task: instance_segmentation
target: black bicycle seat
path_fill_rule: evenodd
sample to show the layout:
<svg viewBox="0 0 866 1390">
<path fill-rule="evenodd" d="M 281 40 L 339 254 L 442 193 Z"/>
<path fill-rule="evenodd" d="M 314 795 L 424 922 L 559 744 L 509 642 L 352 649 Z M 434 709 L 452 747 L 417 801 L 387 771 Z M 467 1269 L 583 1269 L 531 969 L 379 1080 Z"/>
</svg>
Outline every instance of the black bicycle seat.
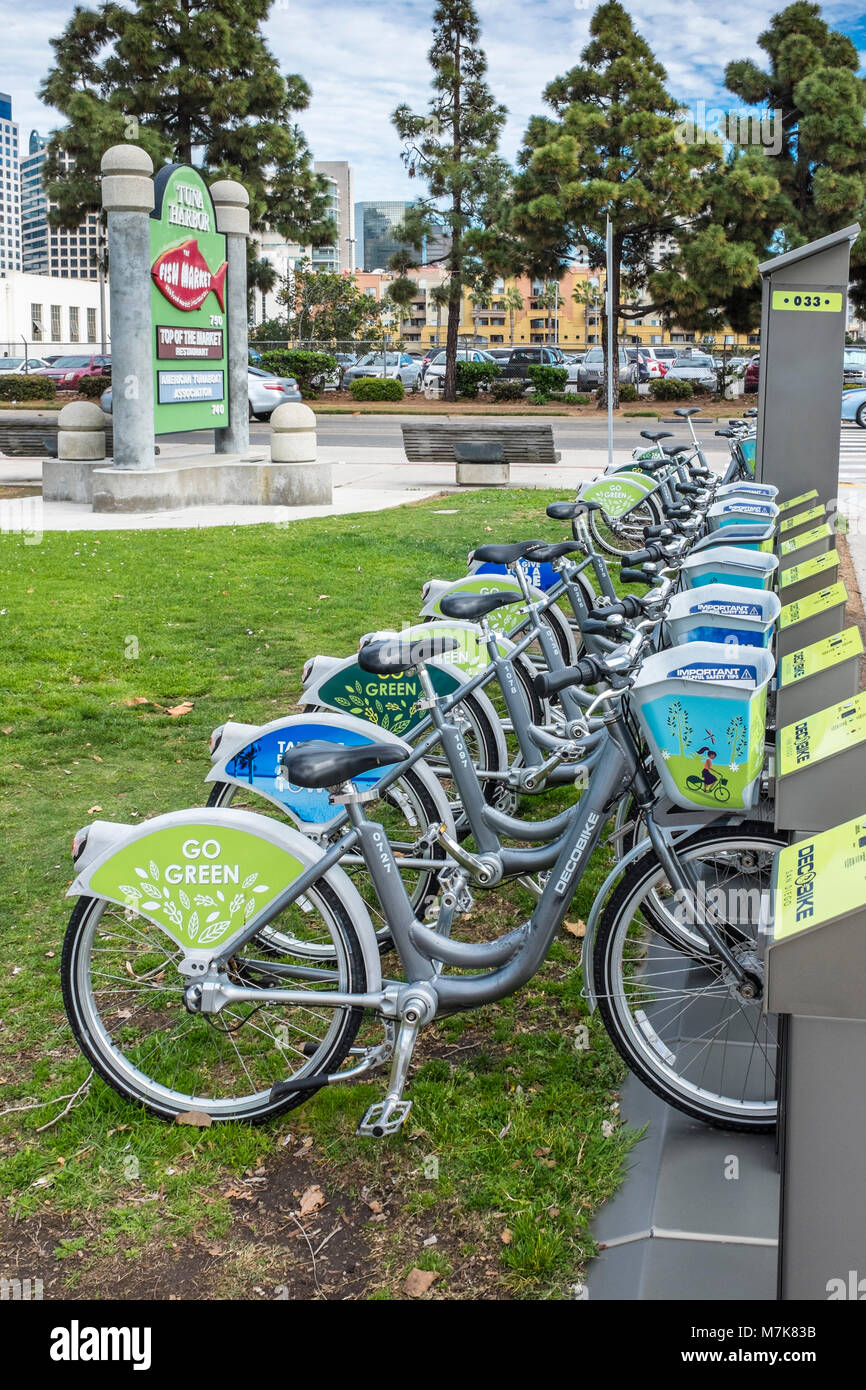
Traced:
<svg viewBox="0 0 866 1390">
<path fill-rule="evenodd" d="M 412 670 L 430 661 L 450 653 L 458 648 L 459 643 L 453 638 L 437 634 L 410 642 L 397 636 L 380 641 L 372 642 L 360 648 L 357 660 L 360 667 L 369 673 L 386 676 Z"/>
<path fill-rule="evenodd" d="M 528 554 L 527 558 L 536 563 L 551 563 L 555 560 L 582 548 L 576 541 L 565 541 L 557 543 L 541 545 L 533 548 Z"/>
<path fill-rule="evenodd" d="M 696 407 L 689 408 L 677 408 L 672 412 L 676 415 L 683 418 L 687 418 L 695 414 L 700 413 L 700 408 Z"/>
<path fill-rule="evenodd" d="M 298 786 L 319 789 L 338 786 L 375 768 L 405 761 L 410 755 L 410 750 L 398 745 L 374 744 L 350 747 L 321 740 L 314 740 L 289 750 L 283 755 L 282 763 L 290 782 Z"/>
<path fill-rule="evenodd" d="M 543 540 L 536 539 L 504 545 L 496 544 L 486 544 L 476 548 L 472 553 L 472 559 L 487 563 L 508 565 L 524 557 L 528 548 L 546 544 Z"/>
<path fill-rule="evenodd" d="M 640 437 L 650 440 L 651 442 L 655 442 L 661 439 L 673 437 L 673 432 L 669 431 L 643 430 L 640 433 Z"/>
<path fill-rule="evenodd" d="M 443 615 L 450 618 L 472 622 L 503 606 L 521 602 L 523 597 L 521 593 L 512 591 L 499 591 L 486 594 L 478 594 L 459 592 L 445 595 L 440 602 L 439 606 Z"/>
<path fill-rule="evenodd" d="M 586 504 L 574 501 L 562 501 L 549 504 L 546 509 L 547 516 L 554 520 L 563 521 L 571 520 L 582 513 L 585 509 Z"/>
</svg>

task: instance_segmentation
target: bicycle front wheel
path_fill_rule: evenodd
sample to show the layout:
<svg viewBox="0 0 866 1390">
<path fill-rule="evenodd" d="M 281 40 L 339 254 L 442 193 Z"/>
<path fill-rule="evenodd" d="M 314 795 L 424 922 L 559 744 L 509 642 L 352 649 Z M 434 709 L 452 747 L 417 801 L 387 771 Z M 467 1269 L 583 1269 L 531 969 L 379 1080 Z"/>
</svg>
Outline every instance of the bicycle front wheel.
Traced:
<svg viewBox="0 0 866 1390">
<path fill-rule="evenodd" d="M 188 1013 L 184 1003 L 186 980 L 177 970 L 183 952 L 150 920 L 103 898 L 81 898 L 75 907 L 64 940 L 61 974 L 66 1013 L 80 1048 L 100 1076 L 120 1094 L 168 1120 L 185 1111 L 204 1111 L 215 1121 L 235 1120 L 261 1123 L 305 1101 L 315 1090 L 304 1090 L 272 1103 L 269 1093 L 274 1082 L 338 1070 L 352 1046 L 363 1015 L 363 1008 L 328 1008 L 327 991 L 363 993 L 367 985 L 362 952 L 352 917 L 333 886 L 323 878 L 274 920 L 275 935 L 284 941 L 302 940 L 319 947 L 324 978 L 302 985 L 272 971 L 276 953 L 265 960 L 252 942 L 228 963 L 227 982 L 260 992 L 260 999 L 227 1004 L 218 1014 Z M 322 1007 L 268 1004 L 268 992 L 279 987 L 311 988 L 322 995 Z M 284 964 L 311 964 L 283 952 Z"/>
<path fill-rule="evenodd" d="M 620 557 L 642 547 L 645 543 L 645 528 L 659 524 L 660 513 L 650 500 L 646 498 L 622 517 L 611 517 L 606 512 L 593 510 L 589 517 L 589 526 L 592 534 L 599 546 L 610 554 Z"/>
<path fill-rule="evenodd" d="M 761 1000 L 744 998 L 730 969 L 713 955 L 698 926 L 684 922 L 675 936 L 669 928 L 687 909 L 677 898 L 658 859 L 651 852 L 633 865 L 605 908 L 592 959 L 593 978 L 601 1014 L 615 1047 L 638 1078 L 671 1105 L 700 1120 L 725 1129 L 771 1131 L 776 1121 L 777 1028 L 775 1016 L 763 1013 Z M 775 854 L 788 842 L 785 836 L 757 823 L 703 830 L 677 849 L 678 858 L 690 865 L 714 911 L 724 919 L 726 944 L 740 963 L 761 974 L 756 947 L 761 894 L 768 889 Z"/>
</svg>

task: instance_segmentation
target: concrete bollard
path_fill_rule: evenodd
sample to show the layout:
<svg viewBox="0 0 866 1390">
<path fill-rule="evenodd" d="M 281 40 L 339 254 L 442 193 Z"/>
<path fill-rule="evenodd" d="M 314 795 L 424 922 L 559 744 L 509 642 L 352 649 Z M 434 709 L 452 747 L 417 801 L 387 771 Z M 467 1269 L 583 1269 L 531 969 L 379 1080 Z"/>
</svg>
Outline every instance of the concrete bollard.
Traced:
<svg viewBox="0 0 866 1390">
<path fill-rule="evenodd" d="M 93 402 L 80 401 L 67 404 L 59 411 L 58 422 L 57 457 L 61 460 L 100 461 L 105 460 L 106 418 L 100 406 Z"/>
<path fill-rule="evenodd" d="M 317 462 L 316 431 L 316 416 L 310 408 L 300 403 L 286 403 L 276 407 L 271 416 L 271 463 L 280 469 L 279 501 L 287 505 L 330 505 L 333 499 L 330 463 Z"/>
</svg>

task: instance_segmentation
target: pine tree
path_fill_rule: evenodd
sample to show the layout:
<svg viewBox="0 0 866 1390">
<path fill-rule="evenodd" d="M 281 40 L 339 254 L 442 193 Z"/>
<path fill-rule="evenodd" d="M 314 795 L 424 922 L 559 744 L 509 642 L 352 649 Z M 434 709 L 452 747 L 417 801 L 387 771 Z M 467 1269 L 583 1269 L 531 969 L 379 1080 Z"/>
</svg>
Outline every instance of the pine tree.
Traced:
<svg viewBox="0 0 866 1390">
<path fill-rule="evenodd" d="M 634 279 L 644 278 L 652 266 L 652 251 L 658 236 L 673 235 L 680 221 L 693 215 L 703 202 L 700 174 L 717 157 L 712 147 L 679 139 L 678 105 L 666 90 L 666 74 L 618 0 L 610 0 L 595 11 L 590 22 L 590 40 L 581 54 L 581 63 L 548 85 L 543 96 L 555 115 L 531 118 L 520 154 L 510 231 L 521 238 L 528 267 L 533 273 L 561 278 L 576 245 L 586 245 L 593 268 L 604 266 L 605 213 L 609 213 L 613 226 L 613 265 L 612 272 L 614 400 L 618 401 L 618 321 L 646 313 L 646 307 L 628 307 L 620 290 L 624 271 Z M 602 336 L 607 371 L 607 330 Z"/>
<path fill-rule="evenodd" d="M 391 117 L 404 146 L 403 159 L 410 176 L 424 178 L 430 193 L 410 208 L 401 233 L 417 249 L 434 230 L 445 230 L 450 237 L 448 315 L 444 399 L 456 400 L 456 358 L 463 286 L 477 282 L 480 265 L 470 246 L 472 229 L 484 223 L 488 205 L 508 179 L 508 167 L 497 153 L 499 136 L 507 114 L 504 107 L 495 102 L 485 80 L 487 60 L 479 45 L 480 27 L 472 0 L 440 0 L 433 14 L 434 36 L 429 55 L 433 92 L 427 114 L 415 114 L 404 104 Z"/>
<path fill-rule="evenodd" d="M 863 157 L 866 84 L 858 75 L 860 63 L 857 47 L 847 36 L 830 28 L 821 16 L 820 5 L 799 0 L 774 16 L 757 41 L 770 60 L 766 71 L 750 59 L 731 62 L 725 72 L 726 86 L 746 103 L 782 113 L 784 137 L 781 151 L 772 161 L 773 174 L 778 178 L 783 200 L 776 250 L 786 250 L 862 219 L 866 200 L 866 168 Z M 866 232 L 862 233 L 852 251 L 853 296 L 860 309 L 866 308 Z"/>
<path fill-rule="evenodd" d="M 108 1 L 95 9 L 76 7 L 63 33 L 52 41 L 56 61 L 41 85 L 40 98 L 67 118 L 67 125 L 53 134 L 46 158 L 46 182 L 61 225 L 76 226 L 88 211 L 100 207 L 99 172 L 101 155 L 112 144 L 130 140 L 149 151 L 157 167 L 165 162 L 195 163 L 209 180 L 219 177 L 239 179 L 250 192 L 252 226 L 269 225 L 288 238 L 325 246 L 334 240 L 335 228 L 327 213 L 326 181 L 313 172 L 308 146 L 294 116 L 308 105 L 311 90 L 300 76 L 283 76 L 259 29 L 268 16 L 272 0 L 136 0 L 128 7 Z"/>
</svg>

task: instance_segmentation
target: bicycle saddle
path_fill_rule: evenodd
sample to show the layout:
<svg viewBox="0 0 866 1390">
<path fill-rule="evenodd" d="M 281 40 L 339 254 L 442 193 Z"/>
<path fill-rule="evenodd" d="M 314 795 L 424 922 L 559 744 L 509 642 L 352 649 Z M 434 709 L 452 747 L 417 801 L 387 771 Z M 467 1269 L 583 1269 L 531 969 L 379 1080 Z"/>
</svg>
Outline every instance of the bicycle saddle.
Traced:
<svg viewBox="0 0 866 1390">
<path fill-rule="evenodd" d="M 673 457 L 685 450 L 687 446 L 681 443 L 682 444 L 662 445 L 662 452 L 669 457 Z"/>
<path fill-rule="evenodd" d="M 498 591 L 486 594 L 456 593 L 445 595 L 440 602 L 440 610 L 444 616 L 460 620 L 475 621 L 500 607 L 521 602 L 523 597 L 521 593 L 510 591 Z"/>
<path fill-rule="evenodd" d="M 536 563 L 550 563 L 563 556 L 582 549 L 581 545 L 574 541 L 565 541 L 557 543 L 535 546 L 528 554 L 527 558 Z"/>
<path fill-rule="evenodd" d="M 673 413 L 678 416 L 683 418 L 687 418 L 695 414 L 700 413 L 700 407 L 692 407 L 690 408 L 676 408 Z"/>
<path fill-rule="evenodd" d="M 673 432 L 669 431 L 643 430 L 640 433 L 640 437 L 650 440 L 652 442 L 656 442 L 661 439 L 673 437 Z"/>
<path fill-rule="evenodd" d="M 389 765 L 406 760 L 410 755 L 410 749 L 397 745 L 373 743 L 356 747 L 337 745 L 321 740 L 314 740 L 284 752 L 282 760 L 289 781 L 296 785 L 314 789 L 321 789 L 338 786 L 378 767 Z"/>
<path fill-rule="evenodd" d="M 546 509 L 547 516 L 558 521 L 572 520 L 586 509 L 586 503 L 574 501 L 562 501 L 549 504 Z"/>
<path fill-rule="evenodd" d="M 486 544 L 476 548 L 472 553 L 472 559 L 487 563 L 508 565 L 524 557 L 528 548 L 546 544 L 543 540 L 534 539 L 505 545 L 495 544 Z"/>
<path fill-rule="evenodd" d="M 395 637 L 376 642 L 372 642 L 360 648 L 357 660 L 360 667 L 369 673 L 386 676 L 412 670 L 432 660 L 458 649 L 459 643 L 453 638 L 437 634 L 411 642 Z"/>
</svg>

